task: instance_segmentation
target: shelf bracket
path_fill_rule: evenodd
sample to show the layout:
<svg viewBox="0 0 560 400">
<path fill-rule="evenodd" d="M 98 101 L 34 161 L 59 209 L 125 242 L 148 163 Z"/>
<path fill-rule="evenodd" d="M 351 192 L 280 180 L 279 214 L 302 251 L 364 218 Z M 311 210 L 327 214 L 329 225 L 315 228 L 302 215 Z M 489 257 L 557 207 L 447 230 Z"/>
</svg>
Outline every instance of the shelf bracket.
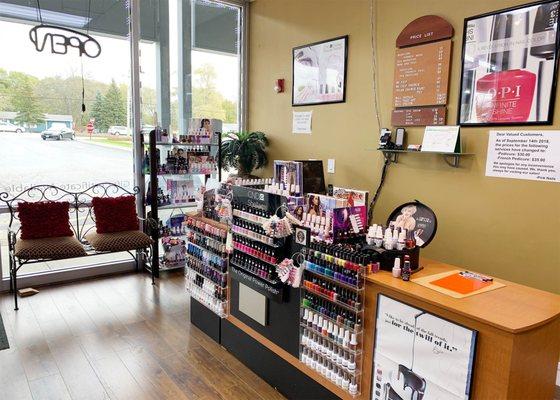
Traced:
<svg viewBox="0 0 560 400">
<path fill-rule="evenodd" d="M 443 155 L 443 157 L 446 163 L 450 166 L 454 168 L 458 168 L 459 166 L 459 162 L 460 156 L 456 155 Z"/>
<path fill-rule="evenodd" d="M 387 160 L 391 163 L 398 163 L 398 153 L 387 152 L 383 152 L 384 155 L 386 160 Z"/>
</svg>

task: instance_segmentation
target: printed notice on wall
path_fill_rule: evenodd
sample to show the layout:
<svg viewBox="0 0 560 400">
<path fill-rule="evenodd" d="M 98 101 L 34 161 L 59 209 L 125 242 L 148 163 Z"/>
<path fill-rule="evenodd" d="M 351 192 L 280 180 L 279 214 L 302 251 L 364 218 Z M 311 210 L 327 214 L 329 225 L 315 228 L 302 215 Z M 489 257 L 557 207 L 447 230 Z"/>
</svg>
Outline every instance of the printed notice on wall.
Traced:
<svg viewBox="0 0 560 400">
<path fill-rule="evenodd" d="M 486 169 L 486 176 L 495 177 L 521 179 L 556 182 L 560 182 L 560 131 L 490 131 Z"/>
<path fill-rule="evenodd" d="M 298 134 L 311 134 L 312 116 L 312 111 L 302 112 L 297 112 L 293 111 L 293 133 Z"/>
</svg>

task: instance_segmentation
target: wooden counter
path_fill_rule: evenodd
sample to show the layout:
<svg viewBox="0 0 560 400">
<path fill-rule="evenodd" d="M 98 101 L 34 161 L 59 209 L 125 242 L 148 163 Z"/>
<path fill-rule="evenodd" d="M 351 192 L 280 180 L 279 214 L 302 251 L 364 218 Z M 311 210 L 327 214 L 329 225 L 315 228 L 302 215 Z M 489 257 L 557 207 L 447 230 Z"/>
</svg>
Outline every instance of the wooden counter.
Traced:
<svg viewBox="0 0 560 400">
<path fill-rule="evenodd" d="M 553 399 L 560 346 L 560 296 L 500 279 L 494 280 L 504 283 L 505 287 L 461 299 L 456 299 L 412 282 L 407 282 L 392 277 L 390 273 L 383 271 L 367 276 L 366 295 L 366 315 L 365 324 L 363 393 L 371 394 L 371 381 L 377 295 L 381 293 L 457 323 L 478 331 L 477 347 L 473 372 L 473 387 L 471 399 L 506 400 Z M 413 278 L 436 274 L 462 268 L 427 259 L 420 259 L 424 269 L 413 275 Z"/>
<path fill-rule="evenodd" d="M 471 329 L 478 331 L 471 400 L 540 400 L 553 398 L 560 345 L 560 296 L 499 279 L 506 287 L 462 299 L 456 299 L 414 283 L 394 278 L 390 273 L 382 271 L 368 276 L 366 281 L 362 388 L 357 399 L 370 400 L 377 301 L 377 295 L 381 293 Z M 301 373 L 305 374 L 341 398 L 350 400 L 354 398 L 314 371 L 303 364 L 296 358 L 236 318 L 230 315 L 228 321 L 290 364 Z M 420 277 L 463 268 L 421 258 L 423 269 L 412 277 Z"/>
<path fill-rule="evenodd" d="M 369 275 L 366 279 L 371 283 L 395 290 L 414 298 L 437 306 L 508 332 L 519 333 L 533 329 L 558 317 L 560 313 L 560 296 L 554 294 L 496 278 L 495 281 L 505 283 L 505 287 L 461 299 L 457 299 L 419 285 L 393 278 L 391 274 L 386 272 Z M 412 278 L 422 277 L 464 268 L 450 265 L 424 258 L 421 262 L 424 269 L 414 274 Z"/>
</svg>

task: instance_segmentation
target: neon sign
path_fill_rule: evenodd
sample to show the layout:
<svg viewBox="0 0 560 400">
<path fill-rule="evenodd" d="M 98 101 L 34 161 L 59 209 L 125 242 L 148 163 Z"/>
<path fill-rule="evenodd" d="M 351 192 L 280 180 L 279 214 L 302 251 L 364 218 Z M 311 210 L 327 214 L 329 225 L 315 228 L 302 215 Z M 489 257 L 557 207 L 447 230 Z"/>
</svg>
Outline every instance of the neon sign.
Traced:
<svg viewBox="0 0 560 400">
<path fill-rule="evenodd" d="M 101 53 L 101 47 L 98 41 L 89 35 L 72 29 L 51 25 L 41 24 L 32 28 L 29 32 L 30 39 L 38 52 L 42 52 L 48 44 L 53 54 L 67 54 L 69 47 L 78 49 L 80 58 L 84 53 L 87 57 L 94 58 L 98 57 Z"/>
</svg>

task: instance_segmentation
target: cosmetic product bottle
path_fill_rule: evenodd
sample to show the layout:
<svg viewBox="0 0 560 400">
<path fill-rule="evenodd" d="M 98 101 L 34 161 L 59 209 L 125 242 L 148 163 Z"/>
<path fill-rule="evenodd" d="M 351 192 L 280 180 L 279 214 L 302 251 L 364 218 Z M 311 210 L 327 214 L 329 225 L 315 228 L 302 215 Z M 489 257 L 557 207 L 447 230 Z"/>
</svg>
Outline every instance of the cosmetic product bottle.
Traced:
<svg viewBox="0 0 560 400">
<path fill-rule="evenodd" d="M 410 261 L 406 260 L 404 263 L 404 265 L 402 271 L 402 280 L 404 281 L 408 281 L 410 280 L 411 272 L 411 268 Z"/>
<path fill-rule="evenodd" d="M 400 262 L 401 262 L 400 258 L 395 258 L 394 262 L 394 266 L 392 270 L 392 276 L 396 278 L 400 278 L 401 276 L 401 271 Z"/>
<path fill-rule="evenodd" d="M 345 372 L 344 374 L 344 379 L 343 377 L 342 387 L 344 390 L 348 390 L 349 388 L 349 379 L 347 374 Z"/>
<path fill-rule="evenodd" d="M 528 35 L 528 12 L 516 14 L 511 13 L 495 15 L 492 39 L 490 46 L 506 42 L 501 47 L 502 51 L 491 53 L 488 68 L 488 74 L 480 78 L 476 84 L 475 105 L 478 122 L 504 123 L 524 122 L 528 120 L 531 111 L 536 80 L 536 74 L 526 70 L 528 48 L 506 44 L 510 40 L 514 42 L 527 39 Z"/>
<path fill-rule="evenodd" d="M 351 336 L 351 338 L 349 344 L 350 349 L 355 350 L 356 350 L 357 346 L 357 337 L 356 333 L 352 333 Z"/>
</svg>

